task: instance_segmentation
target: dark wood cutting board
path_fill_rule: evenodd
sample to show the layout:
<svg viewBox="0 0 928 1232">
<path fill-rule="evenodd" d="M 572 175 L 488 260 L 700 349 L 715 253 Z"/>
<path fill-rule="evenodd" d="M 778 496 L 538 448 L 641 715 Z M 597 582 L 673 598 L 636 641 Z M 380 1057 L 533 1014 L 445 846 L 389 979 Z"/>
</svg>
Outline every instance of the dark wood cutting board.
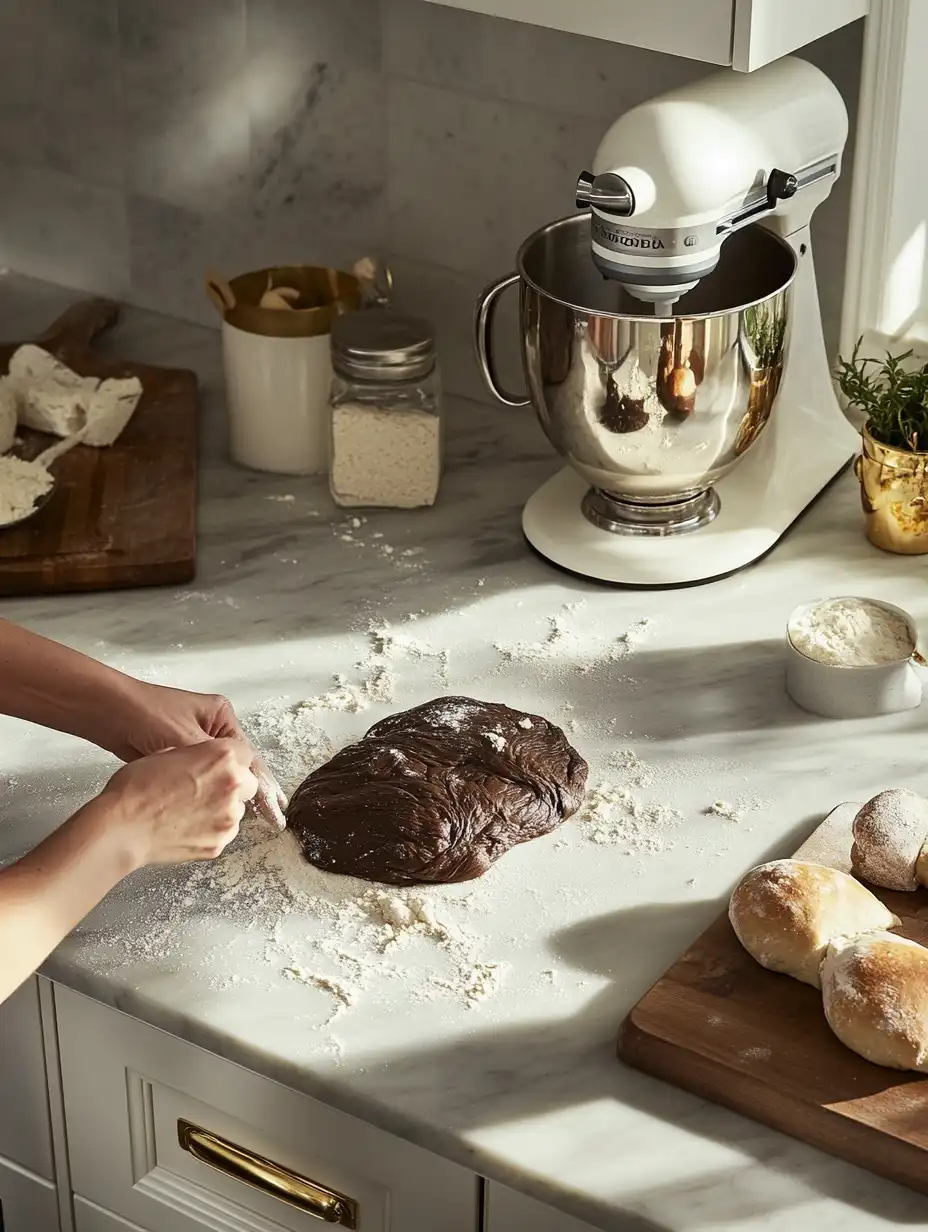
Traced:
<svg viewBox="0 0 928 1232">
<path fill-rule="evenodd" d="M 75 304 L 35 341 L 81 375 L 104 378 L 137 376 L 144 392 L 132 418 L 115 444 L 101 449 L 77 446 L 51 466 L 58 485 L 49 505 L 22 526 L 0 531 L 0 595 L 28 595 L 178 584 L 194 578 L 196 563 L 196 490 L 198 434 L 198 381 L 193 371 L 160 368 L 106 358 L 92 351 L 92 341 L 118 317 L 118 303 L 96 299 Z M 44 434 L 25 432 L 21 456 L 34 457 L 55 439 Z M 0 344 L 0 372 L 6 373 L 11 356 L 22 342 Z"/>
<path fill-rule="evenodd" d="M 621 1029 L 618 1054 L 624 1062 L 864 1168 L 928 1194 L 928 1078 L 874 1066 L 840 1044 L 826 1024 L 819 991 L 759 967 L 741 947 L 725 915 L 709 928 L 632 1010 Z M 843 805 L 832 813 L 796 855 L 850 872 L 851 825 L 859 805 Z M 902 921 L 900 932 L 923 944 L 928 944 L 928 890 L 908 894 L 874 890 Z"/>
</svg>

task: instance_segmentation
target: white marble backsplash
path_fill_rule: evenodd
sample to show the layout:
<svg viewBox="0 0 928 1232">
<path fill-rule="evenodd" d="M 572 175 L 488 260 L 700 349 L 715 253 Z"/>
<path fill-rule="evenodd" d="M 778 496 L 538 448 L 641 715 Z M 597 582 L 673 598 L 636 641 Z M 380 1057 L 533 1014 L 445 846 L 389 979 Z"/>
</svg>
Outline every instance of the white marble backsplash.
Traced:
<svg viewBox="0 0 928 1232">
<path fill-rule="evenodd" d="M 203 270 L 212 265 L 230 275 L 274 262 L 346 263 L 369 251 L 392 262 L 400 304 L 435 318 L 442 343 L 448 389 L 468 396 L 481 392 L 470 346 L 470 315 L 480 285 L 510 268 L 519 243 L 533 228 L 572 210 L 574 178 L 615 116 L 653 93 L 710 71 L 700 63 L 409 0 L 7 0 L 0 42 L 0 264 L 61 284 L 119 296 L 137 304 L 205 323 L 215 319 L 202 291 Z M 847 174 L 816 218 L 816 249 L 827 336 L 837 339 L 850 183 Z M 803 52 L 832 75 L 853 111 L 859 79 L 861 23 L 831 35 Z"/>
</svg>

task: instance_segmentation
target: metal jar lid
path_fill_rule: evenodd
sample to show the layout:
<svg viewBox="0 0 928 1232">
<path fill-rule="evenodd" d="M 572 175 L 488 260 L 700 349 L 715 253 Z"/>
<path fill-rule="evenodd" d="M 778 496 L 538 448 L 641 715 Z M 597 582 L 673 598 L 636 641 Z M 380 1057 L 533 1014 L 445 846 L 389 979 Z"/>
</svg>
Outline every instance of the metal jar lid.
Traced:
<svg viewBox="0 0 928 1232">
<path fill-rule="evenodd" d="M 387 309 L 367 309 L 349 312 L 336 318 L 331 326 L 331 346 L 333 367 L 340 375 L 367 380 L 405 381 L 420 378 L 429 374 L 435 366 L 436 352 L 434 331 L 429 323 L 418 318 L 404 316 Z"/>
</svg>

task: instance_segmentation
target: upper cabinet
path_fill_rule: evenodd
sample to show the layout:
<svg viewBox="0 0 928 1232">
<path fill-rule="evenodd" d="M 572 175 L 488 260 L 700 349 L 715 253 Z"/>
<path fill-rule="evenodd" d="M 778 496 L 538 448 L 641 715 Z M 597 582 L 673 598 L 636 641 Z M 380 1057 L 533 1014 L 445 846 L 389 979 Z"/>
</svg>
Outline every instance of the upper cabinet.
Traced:
<svg viewBox="0 0 928 1232">
<path fill-rule="evenodd" d="M 830 32 L 868 14 L 871 0 L 684 0 L 579 0 L 428 0 L 449 6 L 721 65 L 730 65 L 741 71 L 750 71 L 803 47 Z"/>
</svg>

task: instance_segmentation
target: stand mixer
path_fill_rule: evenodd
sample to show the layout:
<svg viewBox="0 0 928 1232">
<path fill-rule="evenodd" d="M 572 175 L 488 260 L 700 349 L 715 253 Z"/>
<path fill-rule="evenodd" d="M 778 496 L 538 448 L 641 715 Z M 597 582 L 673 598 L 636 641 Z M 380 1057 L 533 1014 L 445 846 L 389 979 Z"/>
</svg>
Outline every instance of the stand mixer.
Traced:
<svg viewBox="0 0 928 1232">
<path fill-rule="evenodd" d="M 483 375 L 496 397 L 511 407 L 532 404 L 550 440 L 570 463 L 531 497 L 523 513 L 523 530 L 530 544 L 551 562 L 581 575 L 616 584 L 653 587 L 701 583 L 732 573 L 763 557 L 856 454 L 860 440 L 836 401 L 824 344 L 809 229 L 812 215 L 838 178 L 848 120 L 841 95 L 823 72 L 792 56 L 747 75 L 726 70 L 637 106 L 618 119 L 604 136 L 590 171 L 580 175 L 576 203 L 586 211 L 551 224 L 527 239 L 518 253 L 518 272 L 486 288 L 476 312 L 476 342 Z M 495 308 L 503 289 L 520 284 L 522 356 L 530 398 L 507 394 L 497 377 L 491 341 Z"/>
</svg>

